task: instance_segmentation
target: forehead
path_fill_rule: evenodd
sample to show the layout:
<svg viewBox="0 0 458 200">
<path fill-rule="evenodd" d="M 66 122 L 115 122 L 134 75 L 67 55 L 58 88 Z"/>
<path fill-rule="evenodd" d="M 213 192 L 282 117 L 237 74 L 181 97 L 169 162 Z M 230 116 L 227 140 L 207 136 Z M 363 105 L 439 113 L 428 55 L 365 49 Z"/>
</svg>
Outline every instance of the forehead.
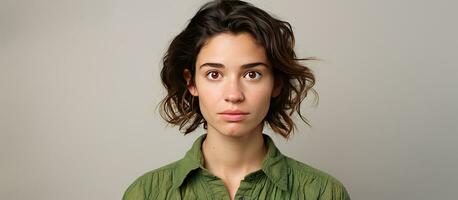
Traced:
<svg viewBox="0 0 458 200">
<path fill-rule="evenodd" d="M 256 39 L 249 33 L 244 32 L 236 34 L 230 33 L 221 33 L 209 38 L 201 49 L 197 57 L 196 62 L 196 66 L 205 62 L 213 62 L 222 63 L 225 65 L 237 65 L 239 66 L 248 63 L 258 62 L 262 62 L 267 63 L 267 60 L 265 50 L 263 46 L 257 43 Z"/>
</svg>

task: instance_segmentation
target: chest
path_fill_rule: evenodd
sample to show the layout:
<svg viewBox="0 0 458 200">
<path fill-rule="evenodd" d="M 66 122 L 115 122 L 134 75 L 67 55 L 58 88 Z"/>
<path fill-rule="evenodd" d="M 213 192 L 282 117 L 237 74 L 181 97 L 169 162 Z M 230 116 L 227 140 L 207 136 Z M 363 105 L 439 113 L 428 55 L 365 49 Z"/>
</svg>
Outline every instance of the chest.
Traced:
<svg viewBox="0 0 458 200">
<path fill-rule="evenodd" d="M 318 199 L 318 195 L 314 195 L 309 193 L 307 197 L 302 193 L 291 192 L 282 190 L 265 176 L 260 176 L 250 180 L 243 180 L 232 186 L 226 186 L 224 182 L 217 177 L 207 176 L 202 177 L 194 177 L 186 181 L 179 190 L 179 191 L 175 197 L 169 199 L 192 200 L 198 199 L 201 200 L 272 200 L 289 200 Z"/>
</svg>

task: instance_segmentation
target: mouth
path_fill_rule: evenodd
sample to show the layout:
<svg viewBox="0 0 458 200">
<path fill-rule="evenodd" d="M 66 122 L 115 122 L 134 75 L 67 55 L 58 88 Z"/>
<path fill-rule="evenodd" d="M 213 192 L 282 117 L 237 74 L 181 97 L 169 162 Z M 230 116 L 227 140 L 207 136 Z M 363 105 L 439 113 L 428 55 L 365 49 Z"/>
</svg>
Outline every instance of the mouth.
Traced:
<svg viewBox="0 0 458 200">
<path fill-rule="evenodd" d="M 225 111 L 217 114 L 220 115 L 224 120 L 228 121 L 233 122 L 241 121 L 247 117 L 249 113 L 240 111 L 236 110 L 238 111 Z"/>
</svg>

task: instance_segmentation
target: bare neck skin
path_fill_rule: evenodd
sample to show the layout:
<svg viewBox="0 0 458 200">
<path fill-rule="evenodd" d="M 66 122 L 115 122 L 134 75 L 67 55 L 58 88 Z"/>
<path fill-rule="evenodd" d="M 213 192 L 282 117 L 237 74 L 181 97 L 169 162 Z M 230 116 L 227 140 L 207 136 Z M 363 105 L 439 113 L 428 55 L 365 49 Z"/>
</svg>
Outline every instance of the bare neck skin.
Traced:
<svg viewBox="0 0 458 200">
<path fill-rule="evenodd" d="M 209 128 L 207 136 L 202 145 L 202 151 L 205 159 L 205 167 L 216 176 L 222 179 L 228 190 L 231 198 L 233 198 L 239 186 L 241 180 L 243 180 L 246 175 L 257 170 L 261 169 L 262 163 L 267 151 L 262 134 L 262 126 L 254 130 L 255 132 L 238 137 L 229 136 L 215 132 L 217 131 Z"/>
</svg>

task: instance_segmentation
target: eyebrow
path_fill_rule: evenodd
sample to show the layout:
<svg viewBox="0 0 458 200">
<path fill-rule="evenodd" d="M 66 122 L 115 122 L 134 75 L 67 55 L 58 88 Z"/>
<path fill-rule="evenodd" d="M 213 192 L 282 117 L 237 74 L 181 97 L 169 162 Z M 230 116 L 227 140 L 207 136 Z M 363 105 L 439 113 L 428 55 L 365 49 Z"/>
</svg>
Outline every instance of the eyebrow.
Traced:
<svg viewBox="0 0 458 200">
<path fill-rule="evenodd" d="M 253 63 L 243 64 L 241 67 L 246 69 L 251 68 L 258 66 L 260 66 L 260 65 L 265 67 L 268 68 L 268 65 L 266 63 L 260 62 L 257 62 Z M 201 67 L 198 68 L 201 68 L 205 66 L 207 66 L 217 68 L 224 68 L 225 66 L 223 64 L 219 63 L 205 63 L 199 66 Z"/>
</svg>

